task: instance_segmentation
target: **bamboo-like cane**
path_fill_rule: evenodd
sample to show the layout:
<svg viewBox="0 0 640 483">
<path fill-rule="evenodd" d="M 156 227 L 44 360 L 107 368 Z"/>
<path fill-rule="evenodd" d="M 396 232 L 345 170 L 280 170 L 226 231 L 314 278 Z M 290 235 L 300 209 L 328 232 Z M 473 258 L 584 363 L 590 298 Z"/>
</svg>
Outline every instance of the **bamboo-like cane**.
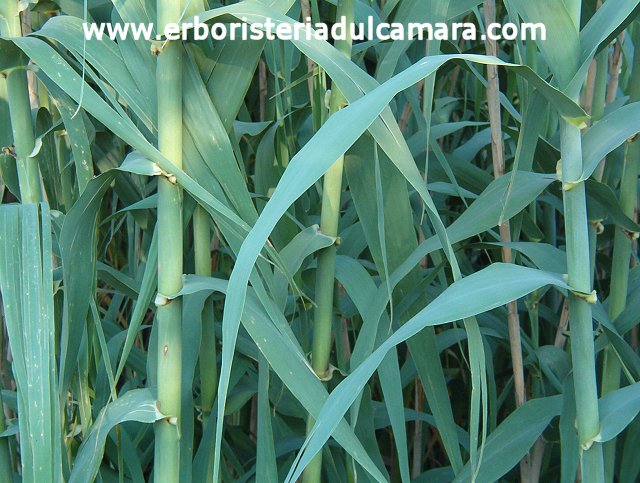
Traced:
<svg viewBox="0 0 640 483">
<path fill-rule="evenodd" d="M 331 348 L 331 330 L 332 326 L 335 280 L 336 246 L 334 245 L 324 249 L 318 256 L 315 299 L 317 306 L 315 310 L 312 353 L 312 368 L 320 378 L 324 378 L 328 373 Z M 324 175 L 321 211 L 320 229 L 326 235 L 337 236 L 340 216 L 340 198 L 341 200 L 344 156 L 340 156 Z M 304 483 L 319 483 L 321 479 L 322 454 L 320 451 L 305 470 L 303 478 Z M 341 0 L 336 11 L 336 20 L 345 17 L 347 25 L 354 21 L 354 0 Z M 344 97 L 335 84 L 332 88 L 330 103 L 330 112 L 335 113 L 342 107 L 345 101 Z M 351 40 L 348 38 L 343 40 L 336 40 L 335 47 L 349 58 L 351 54 Z M 309 417 L 308 430 L 313 426 L 313 420 Z"/>
<path fill-rule="evenodd" d="M 155 481 L 171 483 L 180 481 L 180 432 L 179 428 L 181 403 L 182 329 L 181 325 L 182 311 L 181 299 L 177 298 L 168 303 L 161 302 L 157 312 L 157 331 L 158 337 L 157 360 L 158 402 L 160 411 L 168 417 L 156 423 L 154 470 Z M 177 167 L 182 168 L 182 46 L 178 41 L 166 42 L 159 51 L 156 74 L 158 106 L 158 148 Z M 158 183 L 158 292 L 163 295 L 176 294 L 182 287 L 183 264 L 182 195 L 181 189 L 169 178 L 161 176 Z M 162 29 L 168 22 L 176 22 L 181 14 L 181 2 L 173 0 L 158 0 L 157 6 L 158 28 Z"/>
<path fill-rule="evenodd" d="M 498 178 L 504 175 L 505 168 L 504 151 L 499 94 L 499 82 L 497 65 L 487 65 L 487 98 L 490 124 L 491 128 L 491 141 L 494 178 Z M 526 400 L 525 382 L 519 317 L 517 309 L 517 301 L 513 301 L 508 304 L 508 327 L 514 384 L 516 407 L 522 406 Z M 484 0 L 484 7 L 485 23 L 488 25 L 496 21 L 496 9 L 495 0 Z M 527 453 L 520 462 L 521 482 L 529 482 L 529 454 Z M 511 243 L 511 233 L 509 221 L 504 221 L 499 228 L 501 241 L 505 243 Z M 497 42 L 487 37 L 485 43 L 487 55 L 498 56 Z M 512 260 L 512 249 L 505 245 L 502 249 L 502 261 L 509 264 Z"/>
<path fill-rule="evenodd" d="M 15 69 L 8 72 L 6 81 L 7 85 L 8 99 L 14 142 L 14 148 L 22 203 L 36 203 L 42 201 L 41 185 L 37 160 L 33 153 L 35 145 L 35 133 L 31 113 L 27 74 L 25 69 Z M 22 35 L 20 16 L 17 1 L 9 0 L 4 3 L 2 12 L 6 18 L 6 22 L 0 22 L 2 26 L 2 35 L 6 37 L 18 37 Z"/>
<path fill-rule="evenodd" d="M 572 183 L 580 179 L 582 171 L 582 153 L 580 129 L 563 120 L 561 126 L 562 180 L 565 185 L 572 187 L 564 192 L 564 210 L 568 272 L 568 282 L 574 291 L 569 294 L 571 349 L 574 377 L 578 434 L 582 452 L 581 463 L 583 481 L 603 481 L 602 444 L 593 441 L 599 433 L 599 416 L 591 300 L 591 279 L 589 257 L 589 243 L 585 188 L 584 182 Z"/>
<path fill-rule="evenodd" d="M 216 342 L 215 332 L 213 300 L 210 296 L 205 302 L 202 313 L 202 332 L 199 356 L 201 401 L 203 433 L 207 426 L 214 403 L 218 384 Z M 211 232 L 209 224 L 209 216 L 204 208 L 197 206 L 194 212 L 193 219 L 194 247 L 195 269 L 196 274 L 202 276 L 211 276 L 211 265 L 212 261 L 211 254 Z M 209 456 L 208 474 L 210 479 L 213 474 L 213 454 Z"/>
</svg>

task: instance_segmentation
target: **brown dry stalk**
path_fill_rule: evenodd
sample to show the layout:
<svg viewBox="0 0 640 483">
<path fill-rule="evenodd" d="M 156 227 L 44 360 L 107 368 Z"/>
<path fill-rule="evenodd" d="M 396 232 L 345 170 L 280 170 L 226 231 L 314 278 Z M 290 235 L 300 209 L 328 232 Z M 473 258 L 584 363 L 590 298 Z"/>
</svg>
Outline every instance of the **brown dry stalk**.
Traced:
<svg viewBox="0 0 640 483">
<path fill-rule="evenodd" d="M 624 31 L 618 37 L 614 45 L 614 48 L 610 58 L 610 79 L 607 88 L 606 100 L 607 104 L 611 104 L 615 100 L 619 83 L 619 78 L 623 61 L 622 50 L 622 45 L 624 41 Z"/>
<path fill-rule="evenodd" d="M 501 116 L 499 96 L 499 82 L 497 65 L 487 65 L 487 75 L 488 79 L 487 92 L 487 98 L 490 124 L 491 128 L 491 144 L 494 175 L 496 179 L 504 175 L 505 170 L 503 136 L 501 125 Z M 517 310 L 517 300 L 507 304 L 508 314 L 508 328 L 513 370 L 516 407 L 522 406 L 526 401 L 526 395 L 519 318 Z M 485 24 L 495 23 L 496 15 L 495 0 L 484 0 L 484 6 Z M 511 242 L 510 226 L 508 221 L 504 221 L 499 228 L 501 241 L 506 244 Z M 521 461 L 520 468 L 522 481 L 529 481 L 529 455 L 527 454 Z M 486 37 L 485 46 L 487 54 L 498 57 L 497 42 Z M 502 250 L 502 259 L 504 263 L 512 263 L 512 253 L 510 248 L 505 246 Z"/>
</svg>

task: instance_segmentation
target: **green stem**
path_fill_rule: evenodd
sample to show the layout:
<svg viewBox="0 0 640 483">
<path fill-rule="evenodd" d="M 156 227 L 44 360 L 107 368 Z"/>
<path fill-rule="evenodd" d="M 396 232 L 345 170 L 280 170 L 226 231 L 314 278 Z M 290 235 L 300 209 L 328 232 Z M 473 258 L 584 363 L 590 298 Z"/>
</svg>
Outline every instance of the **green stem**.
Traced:
<svg viewBox="0 0 640 483">
<path fill-rule="evenodd" d="M 7 73 L 7 85 L 8 99 L 14 143 L 21 198 L 22 203 L 39 203 L 42 199 L 40 177 L 36 158 L 29 155 L 34 151 L 35 141 L 35 136 L 30 103 L 26 69 L 18 68 Z M 2 22 L 2 35 L 8 37 L 20 37 L 22 33 L 17 1 L 7 0 L 4 6 L 4 13 L 7 22 Z"/>
<path fill-rule="evenodd" d="M 610 319 L 614 321 L 626 307 L 629 274 L 632 246 L 632 242 L 628 236 L 620 227 L 616 227 L 614 241 L 610 291 L 608 312 Z M 640 142 L 636 141 L 627 147 L 623 168 L 620 190 L 620 205 L 622 210 L 629 218 L 633 218 L 638 195 L 637 186 L 639 171 L 640 149 Z M 612 392 L 620 387 L 621 364 L 613 348 L 609 343 L 605 349 L 604 354 L 602 384 L 602 395 Z M 630 102 L 640 102 L 640 53 L 636 49 L 630 83 Z M 616 439 L 605 443 L 605 477 L 607 482 L 613 482 L 614 478 L 616 446 Z M 640 32 L 637 28 L 634 34 L 634 44 L 636 48 L 640 47 Z"/>
<path fill-rule="evenodd" d="M 215 399 L 218 383 L 216 345 L 213 301 L 210 296 L 205 302 L 201 316 L 202 326 L 201 342 L 199 352 L 199 358 L 202 420 L 203 430 L 205 430 L 209 420 Z M 212 272 L 211 243 L 211 234 L 208 214 L 201 206 L 197 206 L 194 212 L 193 219 L 194 245 L 195 271 L 196 275 L 211 277 Z M 209 482 L 213 476 L 214 459 L 211 453 L 209 460 L 208 468 Z"/>
<path fill-rule="evenodd" d="M 69 171 L 65 169 L 69 155 L 69 149 L 67 145 L 67 137 L 68 136 L 56 133 L 56 155 L 58 167 L 60 175 L 60 179 L 61 195 L 62 199 L 57 201 L 61 202 L 67 212 L 71 207 L 73 203 L 73 185 Z"/>
<path fill-rule="evenodd" d="M 585 482 L 603 480 L 602 446 L 592 441 L 599 433 L 599 418 L 592 316 L 591 305 L 584 299 L 570 292 L 569 297 L 571 348 L 574 376 L 578 433 L 581 446 L 584 450 L 581 459 L 583 478 Z M 568 281 L 573 290 L 585 294 L 591 292 L 591 278 L 589 258 L 589 244 L 585 189 L 584 183 L 579 183 L 564 193 L 565 228 L 568 271 Z M 582 172 L 582 159 L 581 134 L 579 129 L 565 121 L 561 121 L 562 178 L 564 183 L 579 180 Z"/>
<path fill-rule="evenodd" d="M 333 311 L 335 266 L 336 248 L 332 246 L 322 251 L 318 257 L 318 267 L 316 283 L 316 299 L 317 307 L 315 311 L 312 357 L 312 366 L 318 377 L 324 377 L 328 370 L 331 347 L 331 327 Z M 326 173 L 324 179 L 324 187 L 322 200 L 321 231 L 329 236 L 337 236 L 344 157 L 340 157 Z"/>
<path fill-rule="evenodd" d="M 312 352 L 312 368 L 319 377 L 323 378 L 328 374 L 331 345 L 335 276 L 336 246 L 332 245 L 319 253 L 317 262 L 318 266 L 316 278 L 316 291 L 315 295 L 316 307 L 314 315 L 314 326 Z M 337 237 L 340 214 L 340 198 L 341 200 L 344 156 L 340 156 L 324 175 L 321 211 L 320 230 L 325 234 Z M 321 482 L 322 458 L 322 452 L 318 452 L 306 469 L 303 476 L 304 483 L 317 483 Z M 341 0 L 338 4 L 336 15 L 336 21 L 345 16 L 347 25 L 353 22 L 355 5 L 353 0 Z M 330 100 L 330 114 L 335 113 L 344 105 L 345 98 L 334 83 Z M 346 58 L 351 58 L 351 39 L 347 38 L 343 40 L 337 40 L 334 45 Z M 313 418 L 309 417 L 307 425 L 309 431 L 313 425 Z"/>
<path fill-rule="evenodd" d="M 168 303 L 162 304 L 157 309 L 158 357 L 157 377 L 158 385 L 158 403 L 161 411 L 167 418 L 156 422 L 154 477 L 156 482 L 178 482 L 180 477 L 180 433 L 179 429 L 181 402 L 182 329 L 181 325 L 182 305 L 179 297 Z M 178 168 L 182 168 L 182 47 L 180 42 L 167 42 L 158 57 L 156 75 L 158 107 L 158 148 Z M 158 292 L 163 295 L 176 294 L 182 287 L 183 262 L 182 203 L 181 188 L 165 176 L 160 176 L 158 183 L 158 231 L 160 235 L 158 242 Z M 157 0 L 158 26 L 162 29 L 168 22 L 176 22 L 181 14 L 181 2 L 172 0 Z"/>
<path fill-rule="evenodd" d="M 200 351 L 200 369 L 203 422 L 205 426 L 212 409 L 216 394 L 218 382 L 215 329 L 214 323 L 213 300 L 209 298 L 205 303 L 202 315 L 202 333 Z M 212 261 L 210 248 L 211 242 L 211 235 L 209 223 L 209 214 L 200 206 L 196 206 L 193 219 L 194 238 L 195 271 L 197 275 L 210 277 L 212 272 L 211 265 Z"/>
<path fill-rule="evenodd" d="M 608 69 L 608 53 L 605 48 L 595 57 L 596 65 L 596 71 L 592 101 L 591 118 L 592 125 L 600 120 L 604 115 L 606 100 Z M 595 274 L 595 265 L 598 233 L 597 224 L 598 220 L 590 220 L 589 227 L 590 258 L 591 276 L 591 281 L 593 285 Z M 594 176 L 597 181 L 601 181 L 606 158 L 601 161 L 597 170 L 595 171 Z"/>
</svg>

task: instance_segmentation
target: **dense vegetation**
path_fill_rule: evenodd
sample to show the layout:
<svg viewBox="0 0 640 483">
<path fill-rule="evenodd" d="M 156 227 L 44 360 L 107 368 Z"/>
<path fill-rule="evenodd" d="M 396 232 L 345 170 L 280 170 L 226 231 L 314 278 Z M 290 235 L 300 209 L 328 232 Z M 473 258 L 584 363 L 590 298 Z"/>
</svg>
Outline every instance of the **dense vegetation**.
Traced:
<svg viewBox="0 0 640 483">
<path fill-rule="evenodd" d="M 221 0 L 35 0 L 0 0 L 0 281 L 3 329 L 1 345 L 0 482 L 78 482 L 331 481 L 637 481 L 640 477 L 640 358 L 637 350 L 640 301 L 636 212 L 640 147 L 640 29 L 638 0 Z M 283 41 L 186 41 L 84 40 L 81 22 L 156 22 L 156 27 L 196 15 L 203 21 L 294 22 L 307 17 L 330 24 L 339 18 L 401 22 L 473 22 L 481 32 L 492 21 L 546 23 L 547 41 Z"/>
</svg>

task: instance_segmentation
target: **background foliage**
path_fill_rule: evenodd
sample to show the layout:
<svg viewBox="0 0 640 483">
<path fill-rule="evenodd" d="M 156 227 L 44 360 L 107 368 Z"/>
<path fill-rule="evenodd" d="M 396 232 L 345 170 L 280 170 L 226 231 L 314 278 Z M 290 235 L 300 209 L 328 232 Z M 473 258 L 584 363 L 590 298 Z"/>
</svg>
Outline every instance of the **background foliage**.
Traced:
<svg viewBox="0 0 640 483">
<path fill-rule="evenodd" d="M 640 359 L 637 354 L 640 295 L 636 219 L 640 118 L 640 42 L 637 0 L 504 0 L 258 0 L 175 3 L 170 0 L 42 0 L 30 3 L 0 0 L 0 82 L 0 279 L 4 327 L 1 351 L 0 481 L 216 481 L 439 481 L 637 481 L 639 476 Z M 151 44 L 132 40 L 83 40 L 82 22 L 150 22 L 172 10 L 211 21 L 296 21 L 307 16 L 330 24 L 341 14 L 381 22 L 474 22 L 481 31 L 489 20 L 546 23 L 548 40 L 533 42 L 409 41 L 379 42 L 190 41 Z"/>
</svg>

